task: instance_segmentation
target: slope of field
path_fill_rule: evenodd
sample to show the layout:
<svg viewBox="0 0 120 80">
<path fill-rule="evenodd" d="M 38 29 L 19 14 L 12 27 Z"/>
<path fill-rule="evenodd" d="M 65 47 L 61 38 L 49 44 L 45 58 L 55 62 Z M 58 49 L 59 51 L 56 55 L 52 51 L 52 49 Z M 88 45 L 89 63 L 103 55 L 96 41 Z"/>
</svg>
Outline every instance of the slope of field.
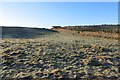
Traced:
<svg viewBox="0 0 120 80">
<path fill-rule="evenodd" d="M 56 33 L 58 32 L 53 30 L 48 29 L 38 28 L 34 28 L 20 27 L 3 27 L 2 25 L 2 38 L 30 38 L 41 37 L 42 35 L 46 35 Z"/>
<path fill-rule="evenodd" d="M 60 32 L 60 33 L 53 34 L 42 38 L 26 39 L 10 39 L 8 38 L 2 39 L 2 43 L 0 45 L 2 46 L 2 50 L 1 59 L 3 67 L 0 71 L 1 77 L 3 80 L 5 79 L 9 79 L 14 80 L 12 79 L 18 80 L 16 79 L 29 80 L 34 80 L 38 79 L 43 80 L 44 78 L 47 79 L 59 79 L 63 78 L 68 80 L 71 78 L 82 79 L 103 80 L 107 79 L 111 80 L 115 80 L 120 79 L 120 57 L 118 51 L 118 46 L 119 48 L 118 41 L 116 40 L 107 39 L 103 38 L 89 37 L 77 35 L 72 35 L 68 33 L 64 32 Z"/>
<path fill-rule="evenodd" d="M 51 29 L 56 30 L 60 32 L 63 31 L 61 32 L 66 32 L 70 34 L 76 35 L 87 36 L 96 37 L 105 38 L 114 39 L 118 39 L 119 37 L 120 29 L 119 25 L 92 25 L 88 26 L 66 26 L 57 28 L 53 28 Z"/>
</svg>

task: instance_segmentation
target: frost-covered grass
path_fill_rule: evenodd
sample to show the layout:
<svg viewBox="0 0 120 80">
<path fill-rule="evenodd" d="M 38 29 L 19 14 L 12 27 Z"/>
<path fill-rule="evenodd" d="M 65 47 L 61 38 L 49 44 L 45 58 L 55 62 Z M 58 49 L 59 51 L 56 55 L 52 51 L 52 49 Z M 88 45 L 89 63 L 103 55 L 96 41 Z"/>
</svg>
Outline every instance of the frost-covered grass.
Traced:
<svg viewBox="0 0 120 80">
<path fill-rule="evenodd" d="M 19 78 L 24 79 L 43 78 L 51 79 L 60 78 L 85 78 L 89 78 L 91 79 L 99 77 L 105 78 L 105 77 L 113 79 L 117 79 L 120 78 L 120 58 L 118 52 L 118 42 L 117 40 L 107 39 L 101 38 L 89 37 L 74 35 L 75 36 L 65 33 L 57 33 L 53 35 L 44 36 L 43 38 L 25 39 L 3 39 L 1 44 L 2 48 L 2 52 L 1 57 L 3 67 L 0 71 L 1 77 L 4 79 L 9 78 L 13 78 L 17 79 Z"/>
</svg>

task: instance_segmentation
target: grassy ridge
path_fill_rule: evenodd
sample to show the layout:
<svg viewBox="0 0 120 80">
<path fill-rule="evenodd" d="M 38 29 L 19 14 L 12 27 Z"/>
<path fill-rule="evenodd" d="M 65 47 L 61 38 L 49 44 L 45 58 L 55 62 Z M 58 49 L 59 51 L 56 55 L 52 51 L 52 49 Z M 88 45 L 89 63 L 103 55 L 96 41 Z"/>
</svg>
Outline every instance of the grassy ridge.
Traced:
<svg viewBox="0 0 120 80">
<path fill-rule="evenodd" d="M 53 28 L 53 30 L 55 30 L 60 31 L 58 30 L 62 31 L 59 29 L 65 30 L 63 31 L 67 30 L 66 31 L 73 34 L 73 35 L 76 34 L 74 35 L 78 34 L 84 36 L 91 36 L 96 37 L 107 38 L 118 39 L 119 35 L 118 35 L 120 32 L 120 30 L 119 25 L 90 25 L 88 26 L 66 26 L 59 28 Z"/>
<path fill-rule="evenodd" d="M 88 31 L 95 32 L 99 32 L 103 31 L 101 32 L 112 33 L 119 33 L 119 27 L 120 25 L 109 25 L 106 24 L 102 25 L 92 25 L 84 26 L 86 25 L 82 26 L 66 26 L 62 28 L 64 29 L 68 29 L 80 31 Z"/>
</svg>

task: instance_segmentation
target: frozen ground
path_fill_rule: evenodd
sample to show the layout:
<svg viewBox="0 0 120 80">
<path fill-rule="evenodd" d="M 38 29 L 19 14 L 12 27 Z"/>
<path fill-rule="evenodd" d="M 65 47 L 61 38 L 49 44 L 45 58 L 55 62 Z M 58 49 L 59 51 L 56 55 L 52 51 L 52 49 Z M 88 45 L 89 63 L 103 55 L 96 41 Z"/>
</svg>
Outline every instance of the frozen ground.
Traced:
<svg viewBox="0 0 120 80">
<path fill-rule="evenodd" d="M 120 57 L 118 53 L 118 41 L 113 39 L 98 38 L 92 37 L 88 37 L 76 35 L 73 35 L 65 33 L 57 33 L 53 35 L 47 35 L 42 38 L 26 39 L 3 39 L 1 44 L 2 48 L 2 52 L 1 56 L 2 66 L 0 72 L 2 79 L 14 79 L 12 78 L 19 79 L 27 79 L 27 80 L 35 78 L 43 79 L 44 78 L 51 79 L 70 78 L 76 78 L 83 79 L 87 78 L 91 79 L 102 78 L 116 79 L 120 79 Z"/>
</svg>

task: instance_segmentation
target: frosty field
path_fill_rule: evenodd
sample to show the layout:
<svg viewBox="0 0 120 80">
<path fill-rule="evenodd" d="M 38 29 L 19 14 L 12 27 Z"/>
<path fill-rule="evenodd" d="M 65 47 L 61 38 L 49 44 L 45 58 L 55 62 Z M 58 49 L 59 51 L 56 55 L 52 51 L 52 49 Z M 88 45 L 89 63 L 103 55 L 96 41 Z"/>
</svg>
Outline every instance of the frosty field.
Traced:
<svg viewBox="0 0 120 80">
<path fill-rule="evenodd" d="M 120 57 L 118 53 L 118 41 L 114 39 L 110 39 L 100 38 L 81 36 L 64 33 L 55 33 L 57 34 L 49 35 L 45 35 L 45 36 L 41 38 L 21 39 L 8 38 L 2 39 L 0 44 L 2 47 L 2 53 L 0 56 L 2 66 L 0 70 L 1 78 L 4 80 L 9 79 L 13 80 L 14 78 L 15 80 L 20 79 L 25 80 L 25 79 L 29 80 L 36 79 L 58 79 L 62 78 L 66 79 L 70 78 L 83 79 L 96 79 L 98 78 L 103 79 L 119 80 L 120 78 Z"/>
</svg>

